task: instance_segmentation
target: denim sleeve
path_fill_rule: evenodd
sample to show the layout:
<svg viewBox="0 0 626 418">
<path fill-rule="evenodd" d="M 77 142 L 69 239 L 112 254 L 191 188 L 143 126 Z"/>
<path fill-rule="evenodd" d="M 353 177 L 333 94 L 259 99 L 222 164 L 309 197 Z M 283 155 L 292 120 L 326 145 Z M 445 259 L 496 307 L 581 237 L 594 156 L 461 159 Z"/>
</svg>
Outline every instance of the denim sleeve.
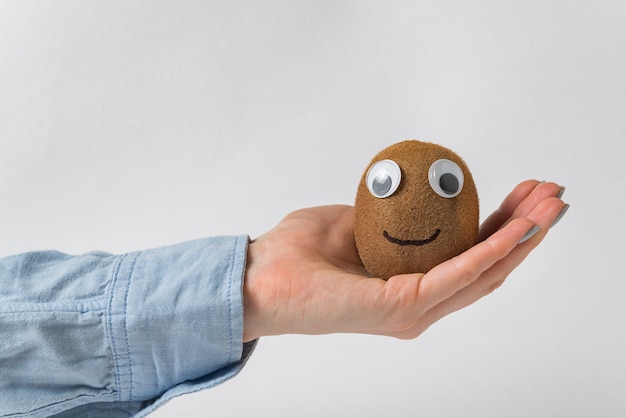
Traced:
<svg viewBox="0 0 626 418">
<path fill-rule="evenodd" d="M 173 397 L 215 386 L 238 373 L 253 350 L 255 343 L 243 344 L 243 315 L 242 288 L 248 240 L 246 236 L 208 238 L 161 248 L 119 255 L 96 253 L 74 256 L 52 251 L 27 253 L 0 259 L 0 416 L 22 417 L 81 417 L 98 416 L 117 417 L 144 416 Z"/>
</svg>

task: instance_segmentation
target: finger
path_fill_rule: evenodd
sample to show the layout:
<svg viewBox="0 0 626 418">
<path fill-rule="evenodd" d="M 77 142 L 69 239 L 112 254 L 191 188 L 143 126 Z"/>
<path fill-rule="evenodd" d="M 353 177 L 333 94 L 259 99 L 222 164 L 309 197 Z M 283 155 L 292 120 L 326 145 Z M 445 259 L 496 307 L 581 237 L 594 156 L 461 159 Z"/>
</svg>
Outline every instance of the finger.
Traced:
<svg viewBox="0 0 626 418">
<path fill-rule="evenodd" d="M 461 254 L 437 266 L 423 276 L 419 284 L 418 293 L 427 299 L 428 309 L 437 305 L 473 283 L 487 270 L 504 258 L 515 248 L 522 237 L 531 229 L 536 226 L 530 219 L 520 218 L 512 221 L 505 227 L 492 235 L 484 241 L 478 244 Z"/>
<path fill-rule="evenodd" d="M 528 180 L 517 185 L 514 189 L 504 200 L 498 209 L 495 210 L 483 223 L 480 228 L 478 242 L 482 241 L 499 229 L 508 220 L 509 220 L 517 206 L 541 183 L 536 180 Z"/>
<path fill-rule="evenodd" d="M 563 191 L 563 187 L 551 182 L 539 182 L 531 180 L 522 183 L 504 200 L 502 205 L 485 221 L 481 227 L 479 234 L 479 241 L 484 240 L 490 235 L 511 219 L 525 217 L 541 202 L 546 199 L 557 195 Z"/>
<path fill-rule="evenodd" d="M 550 183 L 541 183 L 531 192 L 529 196 L 520 203 L 514 211 L 512 215 L 513 218 L 522 217 L 527 217 L 534 211 L 537 206 L 545 200 L 557 196 L 564 188 L 558 184 L 549 182 Z"/>
<path fill-rule="evenodd" d="M 423 316 L 425 321 L 432 323 L 451 313 L 466 307 L 492 292 L 503 284 L 508 275 L 517 267 L 544 238 L 553 223 L 567 207 L 557 198 L 551 198 L 540 203 L 534 211 L 529 214 L 529 218 L 540 227 L 540 231 L 530 239 L 522 244 L 518 245 L 505 257 L 497 262 L 477 279 L 474 283 L 458 292 L 453 296 L 434 307 Z"/>
</svg>

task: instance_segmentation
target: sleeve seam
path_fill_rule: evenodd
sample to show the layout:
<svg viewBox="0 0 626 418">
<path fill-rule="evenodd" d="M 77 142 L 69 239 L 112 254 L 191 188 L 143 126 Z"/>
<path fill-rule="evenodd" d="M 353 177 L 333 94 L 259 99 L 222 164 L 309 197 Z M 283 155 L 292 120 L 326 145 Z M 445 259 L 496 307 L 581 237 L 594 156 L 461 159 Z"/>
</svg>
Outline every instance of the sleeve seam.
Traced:
<svg viewBox="0 0 626 418">
<path fill-rule="evenodd" d="M 108 317 L 107 323 L 108 323 L 110 343 L 115 372 L 114 371 L 115 379 L 115 386 L 117 390 L 117 400 L 121 400 L 121 391 L 119 391 L 120 385 L 120 367 L 115 339 L 113 332 L 113 315 L 112 311 L 113 307 L 113 301 L 120 270 L 123 262 L 127 255 L 121 255 L 113 269 L 111 286 L 107 311 Z"/>
<path fill-rule="evenodd" d="M 132 359 L 129 341 L 128 330 L 128 317 L 127 313 L 128 309 L 128 300 L 133 273 L 138 259 L 141 253 L 140 251 L 134 258 L 131 267 L 130 267 L 128 280 L 126 288 L 126 292 L 124 302 L 124 309 L 123 313 L 124 319 L 124 328 L 125 342 L 127 350 L 128 361 L 129 379 L 129 399 L 132 400 L 133 396 L 132 397 L 134 383 L 133 378 L 133 368 Z"/>
<path fill-rule="evenodd" d="M 242 250 L 242 237 L 238 236 L 235 240 L 235 244 L 233 252 L 231 252 L 228 290 L 229 310 L 229 330 L 231 362 L 239 361 L 241 357 L 241 347 L 235 347 L 235 341 L 234 328 L 238 329 L 243 327 L 243 311 L 240 315 L 236 315 L 235 310 L 237 307 L 234 300 L 235 295 L 233 293 L 235 290 L 233 285 L 236 280 L 240 280 L 241 287 L 240 285 L 236 291 L 242 293 L 243 279 L 245 272 L 245 251 Z M 238 257 L 244 251 L 244 257 L 242 263 L 238 263 Z M 242 324 L 234 324 L 232 319 L 236 317 Z M 243 295 L 241 294 L 239 298 L 242 304 L 241 309 L 243 309 Z M 242 268 L 240 272 L 237 268 L 241 264 Z M 238 272 L 242 277 L 234 277 Z"/>
<path fill-rule="evenodd" d="M 108 317 L 107 321 L 108 327 L 109 340 L 114 364 L 115 384 L 117 395 L 117 400 L 121 401 L 124 399 L 132 400 L 133 385 L 134 387 L 131 353 L 129 344 L 128 325 L 128 301 L 132 276 L 138 259 L 141 252 L 121 255 L 119 260 L 113 270 L 111 287 L 107 309 Z M 114 317 L 122 316 L 119 320 L 115 322 L 122 329 L 116 330 L 114 327 Z M 130 264 L 129 268 L 124 267 L 128 258 L 132 254 L 134 256 Z M 129 382 L 122 382 L 122 375 L 127 375 Z M 127 283 L 121 283 L 124 279 Z M 121 371 L 124 367 L 124 373 Z"/>
<path fill-rule="evenodd" d="M 234 278 L 234 268 L 236 257 L 235 255 L 237 251 L 238 243 L 238 238 L 235 242 L 235 247 L 233 252 L 231 252 L 230 258 L 229 277 L 228 292 L 229 314 L 229 344 L 231 356 L 231 361 L 233 361 L 232 357 L 234 352 L 233 316 L 233 310 L 234 308 L 233 303 L 232 286 Z"/>
</svg>

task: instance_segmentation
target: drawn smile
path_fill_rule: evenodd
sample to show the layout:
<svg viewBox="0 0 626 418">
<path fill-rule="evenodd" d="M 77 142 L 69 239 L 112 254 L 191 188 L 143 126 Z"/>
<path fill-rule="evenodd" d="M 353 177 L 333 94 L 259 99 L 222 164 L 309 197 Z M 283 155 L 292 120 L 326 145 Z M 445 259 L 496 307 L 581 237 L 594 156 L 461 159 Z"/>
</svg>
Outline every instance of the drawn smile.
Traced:
<svg viewBox="0 0 626 418">
<path fill-rule="evenodd" d="M 422 240 L 404 240 L 391 236 L 386 230 L 383 232 L 383 236 L 392 243 L 400 245 L 412 245 L 419 246 L 427 244 L 433 241 L 438 237 L 441 231 L 438 227 L 433 234 L 429 238 Z"/>
</svg>

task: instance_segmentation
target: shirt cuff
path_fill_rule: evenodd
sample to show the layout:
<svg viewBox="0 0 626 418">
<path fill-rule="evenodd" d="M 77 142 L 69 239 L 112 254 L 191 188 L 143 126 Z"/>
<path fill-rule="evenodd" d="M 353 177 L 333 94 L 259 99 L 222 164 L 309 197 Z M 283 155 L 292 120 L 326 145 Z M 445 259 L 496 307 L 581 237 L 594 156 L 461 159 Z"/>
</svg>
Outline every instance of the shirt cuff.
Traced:
<svg viewBox="0 0 626 418">
<path fill-rule="evenodd" d="M 242 368 L 256 343 L 243 345 L 243 303 L 242 290 L 248 241 L 248 236 L 215 237 L 124 255 L 114 268 L 110 298 L 109 333 L 114 356 L 118 401 L 146 401 L 139 416 L 143 416 L 173 397 L 214 386 L 233 376 Z"/>
</svg>

